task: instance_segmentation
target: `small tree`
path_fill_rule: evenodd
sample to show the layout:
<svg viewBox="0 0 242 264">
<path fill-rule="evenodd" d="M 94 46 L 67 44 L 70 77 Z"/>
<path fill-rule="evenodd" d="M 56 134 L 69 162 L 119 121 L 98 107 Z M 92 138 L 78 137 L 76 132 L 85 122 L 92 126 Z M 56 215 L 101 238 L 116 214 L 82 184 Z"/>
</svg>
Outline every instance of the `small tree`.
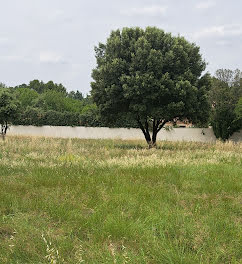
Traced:
<svg viewBox="0 0 242 264">
<path fill-rule="evenodd" d="M 215 136 L 223 140 L 224 141 L 228 139 L 231 135 L 242 127 L 241 120 L 238 115 L 235 109 L 240 97 L 242 96 L 242 73 L 238 70 L 233 71 L 226 69 L 220 69 L 216 71 L 216 72 L 212 82 L 212 88 L 210 91 L 210 102 L 213 106 L 211 114 L 211 122 Z M 239 108 L 239 106 L 236 107 Z"/>
<path fill-rule="evenodd" d="M 150 147 L 155 146 L 158 133 L 168 121 L 171 121 L 185 118 L 194 123 L 203 122 L 207 122 L 209 114 L 209 104 L 207 98 L 207 92 L 210 87 L 210 78 L 208 74 L 200 76 L 205 69 L 206 64 L 203 60 L 199 52 L 199 48 L 194 43 L 190 43 L 180 36 L 174 37 L 157 28 L 148 27 L 144 30 L 140 28 L 125 28 L 121 31 L 119 30 L 113 31 L 105 44 L 100 43 L 95 49 L 97 62 L 97 67 L 93 71 L 92 76 L 94 80 L 91 84 L 92 89 L 91 93 L 94 101 L 98 106 L 103 118 L 107 120 L 110 124 L 126 115 L 132 116 L 136 121 Z M 152 129 L 152 136 L 149 134 Z"/>
<path fill-rule="evenodd" d="M 12 122 L 13 122 L 15 117 L 16 117 L 18 107 L 18 103 L 14 97 L 5 89 L 1 89 L 0 92 L 0 122 L 1 128 L 0 133 L 4 141 L 7 131 L 7 130 Z"/>
<path fill-rule="evenodd" d="M 236 118 L 236 113 L 235 115 L 234 108 L 229 104 L 223 104 L 225 105 L 220 105 L 216 107 L 216 109 L 213 114 L 213 118 L 212 123 L 213 130 L 216 137 L 224 141 L 226 141 L 233 133 L 239 129 L 238 126 L 238 122 Z"/>
</svg>

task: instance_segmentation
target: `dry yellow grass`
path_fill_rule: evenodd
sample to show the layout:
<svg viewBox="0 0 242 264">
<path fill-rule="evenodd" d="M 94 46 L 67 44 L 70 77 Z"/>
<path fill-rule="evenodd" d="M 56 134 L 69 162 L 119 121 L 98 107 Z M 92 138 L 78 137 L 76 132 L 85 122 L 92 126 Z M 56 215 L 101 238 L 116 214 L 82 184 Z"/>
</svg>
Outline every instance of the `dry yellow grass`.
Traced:
<svg viewBox="0 0 242 264">
<path fill-rule="evenodd" d="M 224 161 L 239 164 L 241 163 L 242 143 L 224 142 L 218 142 L 214 144 L 208 144 L 189 142 L 160 142 L 158 149 L 148 149 L 143 141 L 123 141 L 101 140 L 97 141 L 93 140 L 87 140 L 67 139 L 60 139 L 33 137 L 29 138 L 25 137 L 9 137 L 4 141 L 0 141 L 0 145 L 2 158 L 1 161 L 4 165 L 13 167 L 16 166 L 27 166 L 32 162 L 37 162 L 39 166 L 49 167 L 66 164 L 81 164 L 88 167 L 92 162 L 97 166 L 103 167 L 108 166 L 135 167 L 134 166 L 148 167 L 176 164 L 182 165 L 193 164 L 218 164 Z M 107 143 L 108 141 L 108 145 L 102 145 Z"/>
</svg>

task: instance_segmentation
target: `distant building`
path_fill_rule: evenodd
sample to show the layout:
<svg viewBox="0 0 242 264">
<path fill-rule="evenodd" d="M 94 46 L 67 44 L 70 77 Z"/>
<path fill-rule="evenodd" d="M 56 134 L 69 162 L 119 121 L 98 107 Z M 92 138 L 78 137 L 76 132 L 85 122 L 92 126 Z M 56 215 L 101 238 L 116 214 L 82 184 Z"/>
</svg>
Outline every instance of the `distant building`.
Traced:
<svg viewBox="0 0 242 264">
<path fill-rule="evenodd" d="M 174 122 L 168 122 L 164 125 L 166 126 L 170 126 L 182 128 L 187 128 L 194 127 L 194 125 L 187 120 L 179 121 L 181 120 L 174 120 Z"/>
</svg>

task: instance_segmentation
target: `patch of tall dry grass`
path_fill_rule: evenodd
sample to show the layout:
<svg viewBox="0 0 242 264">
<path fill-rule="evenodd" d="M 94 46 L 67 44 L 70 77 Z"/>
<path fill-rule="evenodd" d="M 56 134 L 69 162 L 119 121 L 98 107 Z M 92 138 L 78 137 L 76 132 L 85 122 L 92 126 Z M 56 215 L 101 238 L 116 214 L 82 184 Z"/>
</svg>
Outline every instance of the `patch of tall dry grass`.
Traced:
<svg viewBox="0 0 242 264">
<path fill-rule="evenodd" d="M 164 166 L 174 164 L 186 165 L 189 164 L 217 164 L 225 162 L 232 162 L 236 164 L 241 164 L 242 158 L 242 143 L 224 142 L 217 142 L 214 144 L 187 142 L 159 142 L 158 149 L 148 149 L 144 141 L 99 140 L 64 139 L 60 139 L 37 137 L 9 137 L 4 141 L 0 141 L 0 149 L 1 147 L 0 159 L 2 164 L 10 167 L 21 166 L 25 167 L 34 164 L 45 167 L 49 167 L 67 165 L 79 165 L 85 167 L 95 163 L 95 166 L 105 167 L 108 166 L 133 167 L 137 166 L 142 167 Z"/>
</svg>

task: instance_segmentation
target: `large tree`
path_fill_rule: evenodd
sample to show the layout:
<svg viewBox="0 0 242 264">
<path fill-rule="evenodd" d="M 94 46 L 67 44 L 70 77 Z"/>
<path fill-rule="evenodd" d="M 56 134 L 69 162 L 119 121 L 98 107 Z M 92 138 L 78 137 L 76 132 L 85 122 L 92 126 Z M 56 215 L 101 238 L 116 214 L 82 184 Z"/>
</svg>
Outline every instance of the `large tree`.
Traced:
<svg viewBox="0 0 242 264">
<path fill-rule="evenodd" d="M 102 117 L 106 119 L 109 124 L 127 114 L 136 120 L 145 137 L 146 140 L 150 147 L 155 146 L 157 134 L 167 122 L 185 118 L 194 123 L 203 123 L 207 121 L 209 113 L 209 104 L 207 98 L 207 92 L 210 86 L 210 78 L 208 74 L 202 75 L 206 65 L 199 52 L 199 47 L 179 36 L 175 37 L 157 28 L 149 27 L 144 30 L 140 28 L 125 28 L 121 30 L 112 31 L 105 45 L 101 43 L 95 48 L 97 63 L 97 67 L 93 70 L 92 77 L 94 80 L 91 84 L 92 89 L 91 93 L 94 101 L 99 107 Z M 152 136 L 149 134 L 152 129 Z"/>
</svg>

